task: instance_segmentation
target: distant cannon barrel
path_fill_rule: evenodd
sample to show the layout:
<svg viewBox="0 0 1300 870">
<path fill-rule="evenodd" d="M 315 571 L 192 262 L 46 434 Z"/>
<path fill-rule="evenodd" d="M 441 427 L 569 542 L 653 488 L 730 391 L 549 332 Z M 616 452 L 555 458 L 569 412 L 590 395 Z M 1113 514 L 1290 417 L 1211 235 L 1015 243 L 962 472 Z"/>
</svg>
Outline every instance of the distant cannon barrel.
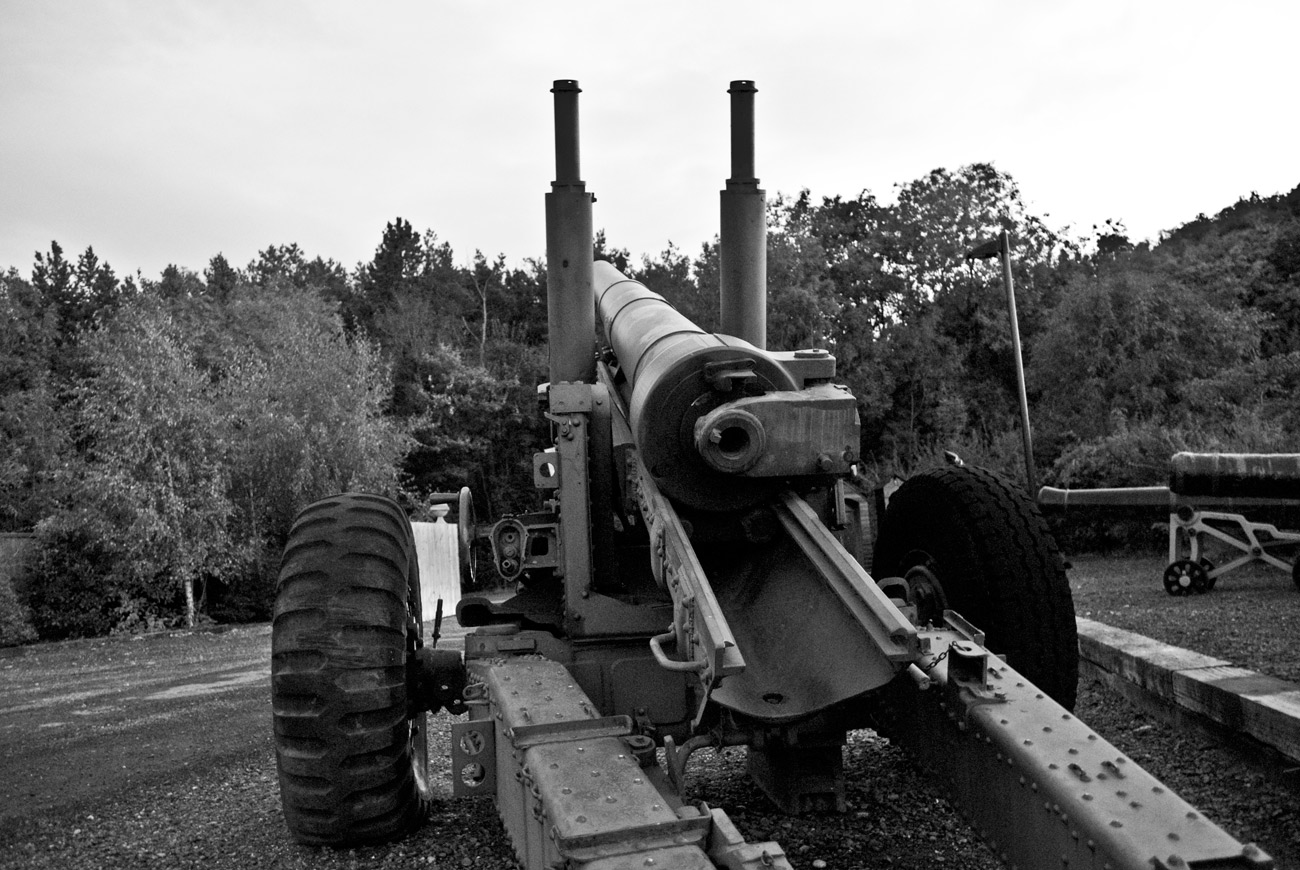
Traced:
<svg viewBox="0 0 1300 870">
<path fill-rule="evenodd" d="M 1171 458 L 1170 487 L 1176 494 L 1189 497 L 1279 499 L 1300 500 L 1300 454 L 1211 454 L 1180 452 Z"/>
<path fill-rule="evenodd" d="M 1174 497 L 1169 487 L 1161 486 L 1082 489 L 1069 489 L 1043 486 L 1039 489 L 1037 498 L 1039 505 L 1065 507 L 1078 506 L 1129 507 L 1157 506 L 1167 508 L 1171 506 Z"/>
<path fill-rule="evenodd" d="M 1171 458 L 1168 486 L 1068 489 L 1045 487 L 1039 488 L 1037 500 L 1043 506 L 1069 507 L 1073 506 L 1122 507 L 1159 506 L 1173 508 L 1192 502 L 1200 509 L 1238 510 L 1245 507 L 1265 506 L 1283 501 L 1300 501 L 1300 454 L 1208 454 L 1181 452 Z"/>
</svg>

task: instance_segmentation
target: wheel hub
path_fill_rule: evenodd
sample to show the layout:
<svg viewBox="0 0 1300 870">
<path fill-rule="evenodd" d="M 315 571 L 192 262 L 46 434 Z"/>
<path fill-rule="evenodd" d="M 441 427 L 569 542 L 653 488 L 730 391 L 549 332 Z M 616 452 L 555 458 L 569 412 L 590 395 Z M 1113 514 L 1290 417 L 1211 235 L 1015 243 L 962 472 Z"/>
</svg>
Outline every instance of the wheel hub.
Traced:
<svg viewBox="0 0 1300 870">
<path fill-rule="evenodd" d="M 949 609 L 947 599 L 940 581 L 926 563 L 920 563 L 909 568 L 903 578 L 908 602 L 916 608 L 918 625 L 928 624 L 943 625 L 943 612 Z"/>
</svg>

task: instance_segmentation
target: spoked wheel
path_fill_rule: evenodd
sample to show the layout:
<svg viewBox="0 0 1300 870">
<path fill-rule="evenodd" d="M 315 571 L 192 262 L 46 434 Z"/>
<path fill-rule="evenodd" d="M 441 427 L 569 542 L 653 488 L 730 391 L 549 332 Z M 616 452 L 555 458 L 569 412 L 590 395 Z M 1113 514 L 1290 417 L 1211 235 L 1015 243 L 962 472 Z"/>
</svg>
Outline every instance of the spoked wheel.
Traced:
<svg viewBox="0 0 1300 870">
<path fill-rule="evenodd" d="M 281 565 L 272 630 L 272 697 L 277 763 L 284 814 L 292 836 L 301 843 L 339 846 L 388 840 L 403 835 L 422 821 L 428 810 L 426 714 L 414 711 L 408 687 L 408 663 L 423 643 L 418 569 L 410 526 L 401 509 L 387 498 L 349 493 L 325 499 L 304 509 L 292 527 Z"/>
<path fill-rule="evenodd" d="M 873 567 L 876 577 L 904 577 L 921 626 L 929 622 L 941 626 L 943 608 L 957 612 L 986 634 L 987 646 L 1069 710 L 1076 700 L 1078 671 L 1077 634 L 1073 604 L 1063 560 L 1037 508 L 1027 494 L 991 472 L 977 468 L 952 466 L 934 469 L 912 477 L 893 494 L 881 526 Z"/>
<path fill-rule="evenodd" d="M 1204 564 L 1185 559 L 1173 562 L 1166 569 L 1163 576 L 1163 583 L 1166 591 L 1171 595 L 1180 596 L 1206 593 L 1213 585 Z"/>
</svg>

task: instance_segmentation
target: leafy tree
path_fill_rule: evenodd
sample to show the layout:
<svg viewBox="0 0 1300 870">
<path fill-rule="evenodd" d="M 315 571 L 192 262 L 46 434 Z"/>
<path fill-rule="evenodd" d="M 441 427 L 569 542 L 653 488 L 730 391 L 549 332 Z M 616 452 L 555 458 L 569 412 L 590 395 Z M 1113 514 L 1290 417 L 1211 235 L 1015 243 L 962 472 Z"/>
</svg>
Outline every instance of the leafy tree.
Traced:
<svg viewBox="0 0 1300 870">
<path fill-rule="evenodd" d="M 317 295 L 338 305 L 345 305 L 353 296 L 346 269 L 332 259 L 326 260 L 318 256 L 310 260 L 295 242 L 288 245 L 270 246 L 246 267 L 245 274 L 248 283 L 259 288 L 278 290 L 287 284 L 299 289 L 312 288 Z M 224 269 L 215 274 L 219 282 L 229 281 L 229 274 Z"/>
<path fill-rule="evenodd" d="M 84 540 L 93 550 L 99 585 L 117 599 L 118 627 L 130 629 L 166 623 L 178 599 L 184 599 L 187 622 L 194 624 L 193 589 L 202 577 L 229 568 L 225 471 L 219 432 L 205 377 L 191 364 L 185 343 L 167 316 L 138 306 L 85 340 L 95 373 L 76 386 L 72 408 L 79 451 L 67 457 L 59 478 L 66 501 L 60 511 L 37 526 L 46 546 L 66 546 L 70 540 Z M 57 632 L 58 621 L 51 627 L 50 601 L 36 601 L 33 618 Z M 57 578 L 46 578 L 45 587 L 58 588 Z"/>
<path fill-rule="evenodd" d="M 45 304 L 55 312 L 61 343 L 73 341 L 78 333 L 90 327 L 113 310 L 122 298 L 124 287 L 108 264 L 101 261 L 90 246 L 80 256 L 74 266 L 65 259 L 59 243 L 52 241 L 49 254 L 36 253 L 31 283 L 40 293 Z"/>
<path fill-rule="evenodd" d="M 547 270 L 544 260 L 533 258 L 524 259 L 522 268 L 509 269 L 503 274 L 500 286 L 499 297 L 494 304 L 494 310 L 499 312 L 498 320 L 518 342 L 530 346 L 544 345 L 547 339 Z"/>
<path fill-rule="evenodd" d="M 7 391 L 30 388 L 44 381 L 56 352 L 57 324 L 54 311 L 44 303 L 43 295 L 36 287 L 21 278 L 16 269 L 12 269 L 0 274 L 0 330 L 6 338 L 0 346 L 0 390 Z"/>
<path fill-rule="evenodd" d="M 412 492 L 454 491 L 467 483 L 499 504 L 512 502 L 517 510 L 533 501 L 531 457 L 538 440 L 530 435 L 536 426 L 534 383 L 523 384 L 513 375 L 498 376 L 483 367 L 466 364 L 459 350 L 443 343 L 422 356 L 419 367 L 419 391 L 410 404 L 420 412 L 408 421 L 417 446 L 406 457 L 404 468 Z M 539 352 L 532 364 L 544 368 Z M 527 463 L 526 484 L 519 473 Z"/>
<path fill-rule="evenodd" d="M 1222 307 L 1170 276 L 1157 256 L 1140 252 L 1099 267 L 1095 276 L 1077 275 L 1067 286 L 1060 305 L 1053 310 L 1044 330 L 1037 338 L 1029 378 L 1040 398 L 1039 415 L 1049 426 L 1086 441 L 1111 434 L 1122 421 L 1147 421 L 1194 426 L 1206 422 L 1197 417 L 1209 404 L 1203 394 L 1196 403 L 1193 383 L 1209 384 L 1226 371 L 1251 363 L 1257 355 L 1257 320 L 1239 309 Z"/>
<path fill-rule="evenodd" d="M 46 301 L 57 308 L 61 302 L 66 306 L 70 306 L 73 289 L 73 267 L 63 256 L 62 247 L 55 241 L 51 241 L 51 251 L 47 255 L 36 251 L 32 277 L 32 284 Z"/>
<path fill-rule="evenodd" d="M 221 252 L 210 259 L 208 268 L 203 273 L 207 294 L 217 301 L 222 302 L 227 301 L 241 280 L 237 271 L 229 263 Z"/>
<path fill-rule="evenodd" d="M 489 262 L 480 250 L 476 250 L 468 272 L 471 285 L 480 304 L 478 354 L 480 368 L 486 365 L 486 352 L 489 318 L 489 296 L 500 288 L 505 270 L 505 254 L 499 254 L 496 260 Z"/>
<path fill-rule="evenodd" d="M 823 347 L 836 342 L 834 323 L 838 313 L 839 303 L 832 280 L 827 273 L 826 252 L 811 225 L 811 213 L 797 204 L 786 208 L 784 199 L 779 197 L 768 208 L 767 263 L 768 293 L 768 347 L 777 350 L 791 350 L 810 347 Z"/>
<path fill-rule="evenodd" d="M 284 286 L 274 295 L 241 284 L 225 306 L 195 295 L 141 297 L 82 338 L 91 372 L 72 388 L 61 430 L 70 433 L 57 462 L 54 511 L 37 526 L 43 546 L 36 577 L 26 593 L 44 636 L 136 629 L 193 619 L 214 594 L 246 618 L 265 614 L 278 555 L 293 517 L 304 504 L 331 492 L 354 488 L 396 493 L 396 463 L 405 446 L 403 436 L 381 415 L 390 389 L 387 374 L 370 344 L 349 339 L 329 305 L 310 291 Z M 79 599 L 94 589 L 95 608 Z M 69 616 L 70 603 L 82 608 L 85 616 Z M 206 322 L 207 330 L 191 330 L 194 322 Z"/>
<path fill-rule="evenodd" d="M 55 311 L 44 305 L 39 291 L 12 270 L 0 275 L 0 333 L 6 337 L 0 345 L 0 531 L 29 531 L 53 506 L 53 493 L 48 481 L 57 464 L 65 436 L 57 412 L 56 384 L 51 371 L 56 356 L 58 336 Z"/>
<path fill-rule="evenodd" d="M 268 602 L 277 560 L 296 513 L 308 503 L 336 491 L 363 490 L 397 494 L 396 465 L 407 444 L 395 425 L 383 416 L 390 389 L 387 371 L 372 344 L 347 336 L 340 321 L 306 291 L 296 291 L 274 301 L 255 296 L 235 300 L 228 322 L 245 326 L 229 334 L 222 379 L 213 386 L 213 403 L 221 411 L 232 513 L 230 527 L 240 555 L 247 560 L 225 585 L 254 604 Z"/>
<path fill-rule="evenodd" d="M 602 228 L 597 230 L 593 242 L 593 259 L 610 262 L 617 270 L 626 275 L 632 267 L 631 253 L 625 248 L 611 247 L 608 241 L 606 231 Z"/>
<path fill-rule="evenodd" d="M 188 270 L 170 263 L 163 271 L 158 281 L 144 280 L 143 291 L 168 299 L 180 299 L 203 295 L 206 291 L 206 286 L 199 276 Z"/>
<path fill-rule="evenodd" d="M 52 482 L 60 467 L 60 460 L 67 448 L 64 424 L 54 390 L 43 379 L 22 389 L 0 393 L 0 531 L 16 532 L 29 531 L 57 506 L 57 491 Z"/>
</svg>

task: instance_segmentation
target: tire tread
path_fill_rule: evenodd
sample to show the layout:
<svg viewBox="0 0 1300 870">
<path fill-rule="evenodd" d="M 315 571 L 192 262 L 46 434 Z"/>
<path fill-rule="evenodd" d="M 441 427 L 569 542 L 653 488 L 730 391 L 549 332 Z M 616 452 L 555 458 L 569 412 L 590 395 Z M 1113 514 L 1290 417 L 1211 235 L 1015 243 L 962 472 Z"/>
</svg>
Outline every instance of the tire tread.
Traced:
<svg viewBox="0 0 1300 870">
<path fill-rule="evenodd" d="M 991 472 L 979 468 L 950 466 L 927 471 L 910 478 L 894 495 L 882 522 L 874 568 L 882 577 L 901 570 L 910 553 L 927 551 L 943 566 L 947 580 L 941 580 L 953 608 L 986 634 L 990 651 L 1007 655 L 1009 663 L 1068 709 L 1074 706 L 1078 677 L 1077 632 L 1073 603 L 1062 557 L 1036 506 L 1026 493 Z M 962 577 L 977 576 L 977 583 L 955 581 Z"/>
<path fill-rule="evenodd" d="M 403 512 L 389 500 L 357 493 L 326 498 L 305 508 L 294 523 L 282 562 L 272 627 L 272 699 L 277 763 L 285 819 L 294 838 L 305 844 L 343 846 L 385 841 L 403 835 L 423 819 L 429 802 L 412 772 L 407 705 L 406 660 L 412 612 L 411 583 L 415 575 L 414 542 Z"/>
</svg>

